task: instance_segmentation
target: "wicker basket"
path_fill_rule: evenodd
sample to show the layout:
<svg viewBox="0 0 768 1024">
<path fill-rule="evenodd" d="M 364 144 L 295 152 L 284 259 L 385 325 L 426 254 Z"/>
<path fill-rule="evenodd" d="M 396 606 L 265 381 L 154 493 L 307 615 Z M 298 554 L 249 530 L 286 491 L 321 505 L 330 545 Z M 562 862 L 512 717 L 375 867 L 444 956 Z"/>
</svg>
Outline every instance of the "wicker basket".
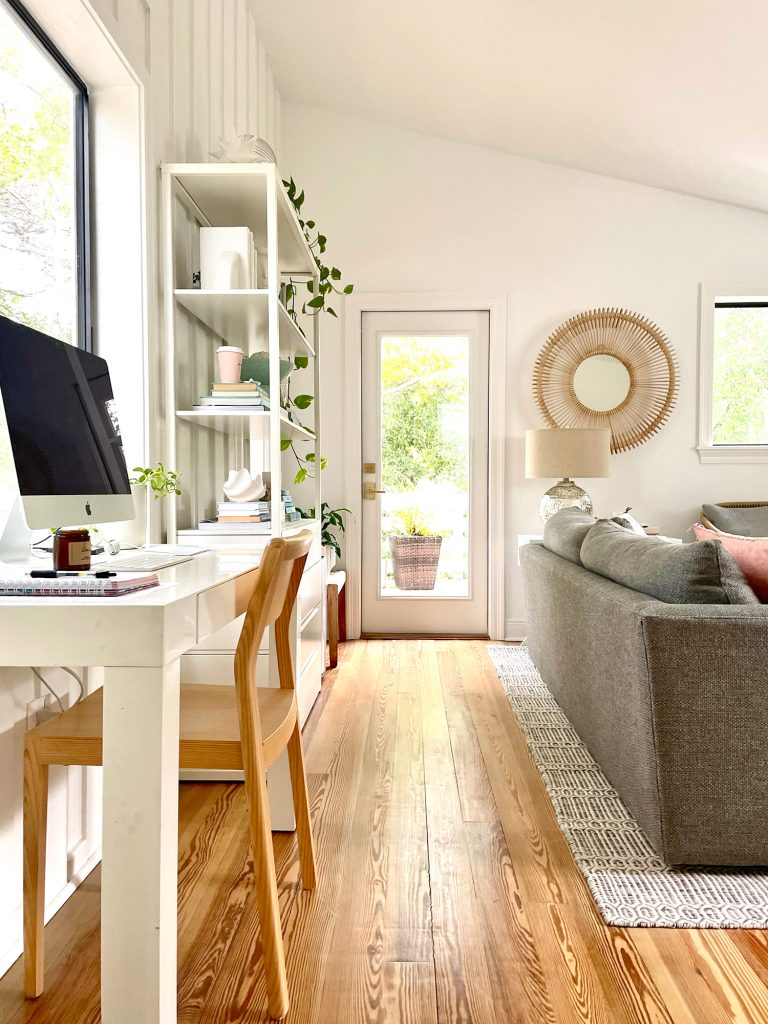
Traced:
<svg viewBox="0 0 768 1024">
<path fill-rule="evenodd" d="M 433 536 L 390 535 L 389 543 L 393 566 L 395 586 L 400 590 L 421 590 L 430 591 L 434 589 L 442 541 L 442 536 Z"/>
</svg>

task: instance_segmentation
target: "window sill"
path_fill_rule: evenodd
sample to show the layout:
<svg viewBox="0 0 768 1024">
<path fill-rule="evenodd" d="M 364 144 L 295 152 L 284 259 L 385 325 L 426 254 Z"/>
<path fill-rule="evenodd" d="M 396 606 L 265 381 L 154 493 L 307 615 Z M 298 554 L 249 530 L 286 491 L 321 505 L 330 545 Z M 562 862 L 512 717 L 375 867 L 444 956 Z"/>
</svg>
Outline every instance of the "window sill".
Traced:
<svg viewBox="0 0 768 1024">
<path fill-rule="evenodd" d="M 757 464 L 768 463 L 768 444 L 763 445 L 733 445 L 699 446 L 697 450 L 701 464 L 722 464 L 726 463 L 739 464 Z"/>
</svg>

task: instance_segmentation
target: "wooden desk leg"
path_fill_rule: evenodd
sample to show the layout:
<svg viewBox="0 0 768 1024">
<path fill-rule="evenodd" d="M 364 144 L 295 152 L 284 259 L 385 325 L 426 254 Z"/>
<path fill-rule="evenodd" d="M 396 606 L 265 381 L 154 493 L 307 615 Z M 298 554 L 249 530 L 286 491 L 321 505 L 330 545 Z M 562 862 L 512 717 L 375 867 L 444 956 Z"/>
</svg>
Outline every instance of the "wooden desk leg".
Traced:
<svg viewBox="0 0 768 1024">
<path fill-rule="evenodd" d="M 101 976 L 102 1024 L 176 1024 L 177 952 L 177 901 L 179 726 L 179 660 L 164 667 L 106 669 L 104 687 L 104 750 L 102 906 L 101 925 Z"/>
<path fill-rule="evenodd" d="M 336 667 L 338 659 L 339 623 L 338 606 L 339 593 L 338 592 L 338 586 L 330 583 L 327 587 L 327 612 L 329 655 L 329 660 L 330 668 Z"/>
</svg>

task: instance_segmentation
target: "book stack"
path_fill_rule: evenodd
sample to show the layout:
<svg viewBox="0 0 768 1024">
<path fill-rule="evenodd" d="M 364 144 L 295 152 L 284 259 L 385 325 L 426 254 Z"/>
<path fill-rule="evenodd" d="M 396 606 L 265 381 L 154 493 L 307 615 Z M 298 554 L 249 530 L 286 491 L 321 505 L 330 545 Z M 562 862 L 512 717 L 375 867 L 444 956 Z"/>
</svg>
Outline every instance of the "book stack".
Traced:
<svg viewBox="0 0 768 1024">
<path fill-rule="evenodd" d="M 271 532 L 271 504 L 268 496 L 260 500 L 249 502 L 239 502 L 227 500 L 217 502 L 217 515 L 215 520 L 204 520 L 199 523 L 199 530 L 210 533 L 215 532 L 254 534 L 267 534 Z M 295 522 L 301 519 L 301 514 L 295 507 L 289 491 L 281 490 L 282 524 Z"/>
<path fill-rule="evenodd" d="M 195 406 L 196 408 L 205 407 L 217 407 L 240 408 L 248 411 L 253 410 L 264 411 L 269 405 L 263 389 L 258 382 L 250 381 L 226 384 L 220 383 L 213 383 L 210 396 L 201 396 Z"/>
<path fill-rule="evenodd" d="M 217 502 L 217 523 L 248 523 L 269 522 L 271 518 L 269 502 L 264 500 L 245 502 L 239 502 L 226 500 Z"/>
</svg>

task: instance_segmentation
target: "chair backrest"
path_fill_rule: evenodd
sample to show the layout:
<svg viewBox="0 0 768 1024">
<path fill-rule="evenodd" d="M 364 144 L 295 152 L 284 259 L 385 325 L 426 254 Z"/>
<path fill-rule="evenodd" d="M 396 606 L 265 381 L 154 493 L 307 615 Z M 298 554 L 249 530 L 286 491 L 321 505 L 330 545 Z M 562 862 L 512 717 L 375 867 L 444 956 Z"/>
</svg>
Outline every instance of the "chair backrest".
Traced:
<svg viewBox="0 0 768 1024">
<path fill-rule="evenodd" d="M 256 660 L 265 628 L 273 625 L 281 688 L 295 687 L 295 682 L 290 650 L 289 626 L 306 560 L 313 538 L 311 531 L 305 530 L 291 538 L 274 538 L 266 547 L 261 559 L 235 654 L 234 670 L 242 744 L 260 744 L 261 738 L 256 692 Z"/>
</svg>

